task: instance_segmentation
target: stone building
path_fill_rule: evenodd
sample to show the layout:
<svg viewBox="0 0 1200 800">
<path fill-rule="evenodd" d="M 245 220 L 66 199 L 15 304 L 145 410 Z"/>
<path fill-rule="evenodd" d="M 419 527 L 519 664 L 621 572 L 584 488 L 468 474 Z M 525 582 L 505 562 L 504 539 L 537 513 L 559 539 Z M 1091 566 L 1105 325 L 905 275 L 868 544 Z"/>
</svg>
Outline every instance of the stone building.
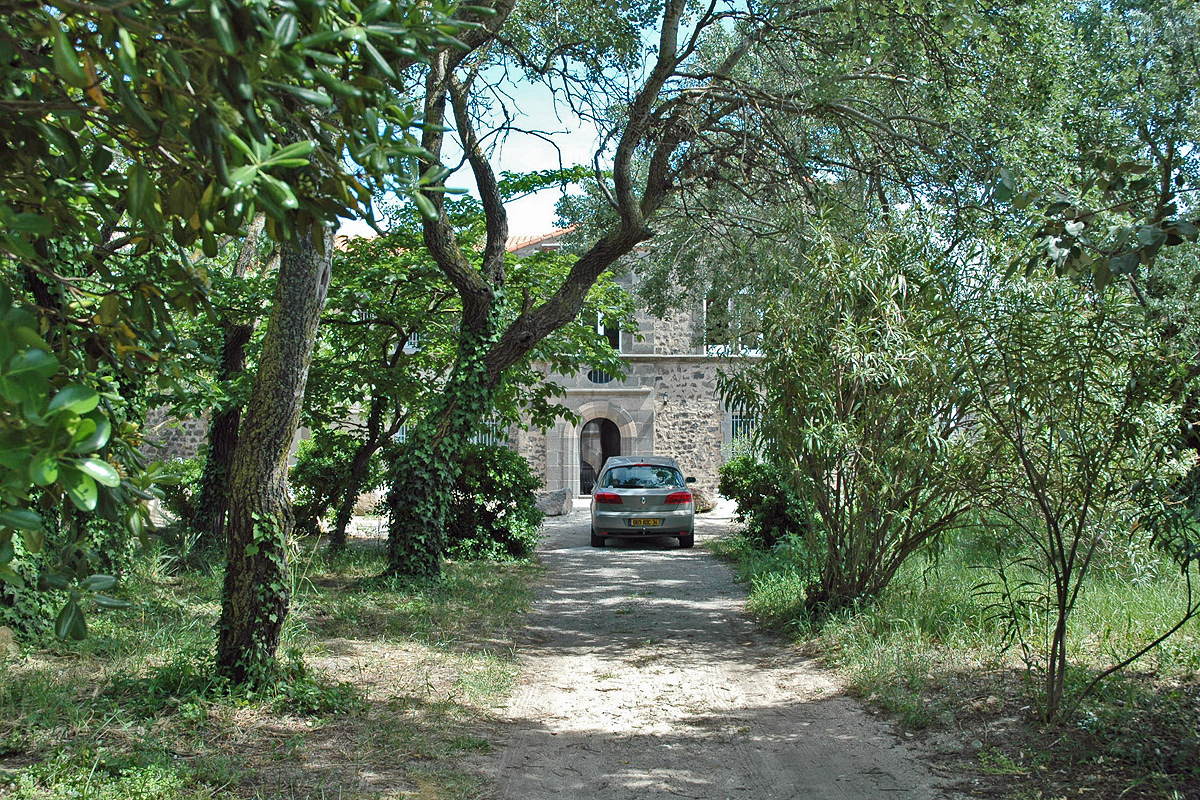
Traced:
<svg viewBox="0 0 1200 800">
<path fill-rule="evenodd" d="M 623 356 L 627 364 L 624 380 L 595 370 L 582 370 L 574 377 L 546 371 L 546 379 L 564 387 L 565 396 L 557 400 L 578 416 L 579 422 L 560 420 L 550 430 L 513 430 L 513 446 L 529 460 L 550 491 L 566 488 L 577 494 L 588 494 L 597 471 L 610 455 L 662 455 L 674 457 L 687 475 L 697 477 L 697 487 L 715 497 L 719 469 L 735 436 L 747 434 L 752 421 L 725 408 L 717 389 L 718 370 L 736 368 L 736 363 L 703 340 L 705 305 L 660 320 L 642 309 L 637 312 L 637 331 L 601 331 Z M 559 247 L 563 229 L 545 235 L 510 239 L 507 249 L 519 257 Z M 635 278 L 631 274 L 619 281 L 632 290 Z"/>
<path fill-rule="evenodd" d="M 575 377 L 553 373 L 543 366 L 547 380 L 563 386 L 566 395 L 557 400 L 579 417 L 579 423 L 561 419 L 550 430 L 489 429 L 476 438 L 489 443 L 507 443 L 527 458 L 550 491 L 566 488 L 574 494 L 589 494 L 592 481 L 607 457 L 615 455 L 666 455 L 677 459 L 686 475 L 697 477 L 696 487 L 715 497 L 719 469 L 736 437 L 749 433 L 754 421 L 726 409 L 717 391 L 718 370 L 735 368 L 736 363 L 704 340 L 705 303 L 663 320 L 639 309 L 636 331 L 601 330 L 626 361 L 626 378 L 619 379 L 595 370 L 581 370 Z M 153 458 L 194 457 L 207 434 L 206 418 L 178 421 L 158 408 L 147 425 L 147 448 Z M 518 257 L 559 248 L 565 229 L 538 236 L 511 238 L 507 249 Z M 633 290 L 634 275 L 628 275 L 619 281 Z M 298 430 L 297 441 L 308 433 Z"/>
</svg>

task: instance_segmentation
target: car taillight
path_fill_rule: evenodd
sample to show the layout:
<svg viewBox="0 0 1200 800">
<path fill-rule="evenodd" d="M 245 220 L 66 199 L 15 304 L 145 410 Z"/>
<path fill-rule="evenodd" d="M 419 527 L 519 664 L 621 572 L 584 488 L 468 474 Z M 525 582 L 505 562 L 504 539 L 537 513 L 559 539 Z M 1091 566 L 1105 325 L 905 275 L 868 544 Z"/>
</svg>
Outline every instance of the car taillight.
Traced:
<svg viewBox="0 0 1200 800">
<path fill-rule="evenodd" d="M 666 497 L 665 502 L 667 504 L 683 504 L 692 502 L 693 498 L 692 494 L 688 491 L 679 491 L 672 493 Z"/>
<path fill-rule="evenodd" d="M 594 496 L 595 502 L 599 504 L 622 504 L 623 502 L 619 494 L 611 492 L 596 492 Z"/>
</svg>

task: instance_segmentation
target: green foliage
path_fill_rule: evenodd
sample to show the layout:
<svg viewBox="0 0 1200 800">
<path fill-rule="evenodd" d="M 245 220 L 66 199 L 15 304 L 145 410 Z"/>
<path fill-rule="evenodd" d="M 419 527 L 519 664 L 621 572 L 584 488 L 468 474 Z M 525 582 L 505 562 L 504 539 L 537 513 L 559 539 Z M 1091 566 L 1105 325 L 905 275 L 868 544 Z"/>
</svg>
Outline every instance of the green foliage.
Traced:
<svg viewBox="0 0 1200 800">
<path fill-rule="evenodd" d="M 1014 202 L 1017 212 L 1031 207 L 1041 213 L 1029 235 L 1038 247 L 1024 262 L 1010 265 L 1011 274 L 1023 268 L 1027 276 L 1046 263 L 1059 275 L 1073 278 L 1088 277 L 1101 292 L 1115 280 L 1135 278 L 1157 259 L 1161 250 L 1197 240 L 1200 219 L 1192 219 L 1193 211 L 1180 212 L 1176 190 L 1185 183 L 1184 173 L 1178 173 L 1180 181 L 1174 182 L 1173 165 L 1167 167 L 1166 181 L 1173 188 L 1159 192 L 1165 176 L 1155 173 L 1153 164 L 1136 161 L 1121 161 L 1106 153 L 1092 153 L 1092 162 L 1085 167 L 1085 178 L 1070 191 L 1060 189 L 1045 197 L 1034 190 L 1015 192 L 1016 182 L 1009 170 L 1003 169 L 992 198 L 1001 203 Z M 1155 203 L 1143 202 L 1147 196 L 1155 197 Z"/>
<path fill-rule="evenodd" d="M 33 553 L 27 551 L 19 537 L 12 542 L 13 551 L 8 566 L 18 576 L 19 580 L 6 580 L 0 587 L 0 623 L 13 629 L 29 640 L 37 641 L 52 631 L 54 618 L 62 603 L 62 593 L 40 589 L 38 585 L 38 578 L 49 559 L 49 554 L 44 550 Z"/>
<path fill-rule="evenodd" d="M 272 7 L 240 0 L 218 0 L 205 4 L 126 3 L 115 6 L 10 8 L 0 37 L 0 155 L 12 168 L 0 177 L 0 313 L 11 318 L 15 287 L 21 286 L 37 316 L 10 322 L 3 334 L 3 452 L 12 454 L 1 475 L 0 565 L 16 532 L 33 552 L 49 515 L 79 553 L 90 513 L 142 530 L 149 485 L 135 430 L 152 387 L 182 395 L 203 379 L 183 372 L 209 354 L 177 333 L 174 314 L 212 311 L 211 280 L 195 256 L 216 257 L 221 239 L 240 237 L 258 215 L 273 240 L 306 241 L 344 216 L 370 209 L 372 186 L 383 184 L 407 197 L 438 178 L 411 167 L 422 151 L 414 133 L 418 111 L 397 90 L 400 70 L 439 50 L 462 45 L 453 35 L 473 23 L 448 19 L 454 9 L 440 1 L 417 8 L 388 3 Z M 70 582 L 92 580 L 77 563 L 60 586 L 69 597 L 55 627 L 61 634 L 79 637 L 87 630 L 77 601 L 85 595 L 111 602 Z M 29 507 L 25 482 L 42 487 L 43 508 Z M 7 583 L 22 580 L 11 570 L 0 575 Z"/>
<path fill-rule="evenodd" d="M 214 796 L 213 787 L 201 785 L 187 770 L 174 769 L 164 764 L 139 762 L 100 747 L 94 750 L 86 750 L 52 759 L 20 772 L 8 787 L 11 797 L 23 800 L 71 800 L 84 796 L 98 800 L 208 800 Z"/>
<path fill-rule="evenodd" d="M 541 480 L 534 476 L 527 460 L 509 448 L 501 446 L 471 445 L 460 454 L 461 472 L 451 491 L 451 502 L 447 514 L 447 556 L 456 559 L 508 560 L 525 558 L 531 555 L 539 539 L 543 514 L 537 509 L 535 492 L 542 486 Z"/>
<path fill-rule="evenodd" d="M 1086 780 L 1098 791 L 1148 798 L 1171 797 L 1197 781 L 1198 687 L 1193 677 L 1200 653 L 1193 631 L 1154 651 L 1144 669 L 1107 681 L 1060 725 L 1011 724 L 1028 705 L 1016 660 L 999 646 L 1004 625 L 975 588 L 982 572 L 1012 560 L 1012 555 L 996 555 L 994 538 L 1000 534 L 988 528 L 961 532 L 948 538 L 939 559 L 910 559 L 878 599 L 828 617 L 819 628 L 813 626 L 795 592 L 801 589 L 790 560 L 760 549 L 743 537 L 731 537 L 715 542 L 718 554 L 731 559 L 739 576 L 749 587 L 748 607 L 762 624 L 785 629 L 845 677 L 850 691 L 889 713 L 905 728 L 934 728 L 964 739 L 976 735 L 997 749 L 982 756 L 986 770 L 1017 764 L 1022 777 L 1018 786 L 1031 795 L 1040 782 L 1057 773 L 1060 788 L 1043 794 L 1060 797 Z M 1160 565 L 1167 568 L 1157 580 L 1137 584 L 1114 575 L 1094 581 L 1080 598 L 1074 633 L 1079 663 L 1074 685 L 1079 689 L 1110 660 L 1112 652 L 1151 642 L 1187 591 L 1183 579 L 1160 555 Z M 1029 553 L 1028 543 L 1005 538 L 1006 545 Z M 1008 720 L 1007 735 L 997 732 L 999 720 Z"/>
<path fill-rule="evenodd" d="M 157 553 L 161 567 L 170 574 L 179 574 L 188 570 L 208 571 L 219 558 L 219 551 L 215 551 L 212 543 L 206 543 L 205 535 L 195 524 L 199 512 L 198 503 L 201 496 L 202 477 L 205 467 L 205 459 L 199 457 L 172 459 L 158 466 L 154 473 L 155 493 L 160 495 L 164 511 L 173 518 L 153 532 L 158 544 Z"/>
<path fill-rule="evenodd" d="M 366 706 L 361 687 L 351 681 L 333 681 L 315 672 L 303 661 L 299 651 L 290 654 L 289 658 L 283 663 L 278 681 L 268 690 L 273 708 L 279 713 L 306 715 L 344 714 L 364 711 Z"/>
<path fill-rule="evenodd" d="M 748 535 L 761 547 L 769 549 L 785 537 L 806 534 L 810 529 L 808 513 L 795 488 L 794 469 L 762 459 L 753 454 L 744 454 L 731 459 L 720 467 L 718 490 L 721 495 L 737 502 L 737 519 L 745 524 Z"/>
<path fill-rule="evenodd" d="M 577 165 L 572 167 L 521 173 L 502 171 L 499 183 L 499 193 L 507 200 L 523 197 L 549 187 L 562 187 L 583 181 L 595 174 L 593 168 Z"/>
<path fill-rule="evenodd" d="M 336 682 L 314 672 L 303 660 L 299 651 L 294 651 L 281 663 L 277 679 L 252 687 L 235 687 L 207 666 L 197 662 L 194 653 L 179 657 L 143 677 L 117 677 L 112 681 L 111 691 L 122 700 L 123 708 L 136 714 L 151 716 L 167 705 L 184 706 L 190 704 L 201 705 L 215 701 L 270 705 L 277 713 L 303 715 L 337 714 L 361 711 L 364 704 L 359 688 L 350 682 Z"/>
<path fill-rule="evenodd" d="M 548 426 L 569 412 L 556 401 L 563 389 L 545 379 L 545 363 L 558 372 L 573 373 L 586 363 L 619 375 L 623 365 L 618 355 L 594 329 L 576 320 L 547 335 L 522 360 L 506 369 L 493 386 L 469 387 L 464 383 L 480 374 L 457 371 L 454 365 L 461 356 L 462 301 L 435 262 L 411 213 L 401 212 L 385 236 L 351 241 L 337 253 L 324 333 L 312 367 L 305 416 L 312 426 L 346 426 L 350 417 L 364 453 L 375 451 L 408 424 L 411 448 L 423 448 L 420 429 L 428 424 L 437 438 L 445 430 L 438 409 L 463 409 L 472 432 L 481 421 Z M 505 257 L 505 291 L 497 292 L 490 324 L 507 324 L 518 318 L 527 303 L 547 301 L 570 272 L 576 258 L 548 252 L 521 260 Z M 464 199 L 445 203 L 460 244 L 458 253 L 470 265 L 480 261 L 485 225 L 478 201 Z M 614 323 L 632 321 L 631 297 L 606 273 L 587 293 L 585 309 Z M 470 441 L 458 431 L 432 448 L 452 459 L 444 470 L 426 463 L 397 470 L 397 479 L 423 481 L 412 469 L 440 478 L 455 471 L 454 453 L 443 454 L 451 441 Z M 553 179 L 553 175 L 539 173 L 507 176 L 516 188 L 527 178 L 531 186 Z M 351 480 L 336 483 L 351 493 L 360 489 L 346 461 Z"/>
<path fill-rule="evenodd" d="M 260 210 L 269 215 L 268 230 L 279 239 L 305 230 L 313 219 L 328 222 L 369 206 L 370 193 L 355 176 L 404 175 L 406 160 L 421 149 L 410 131 L 416 112 L 390 89 L 399 81 L 395 65 L 414 62 L 430 51 L 454 45 L 453 33 L 461 26 L 448 20 L 449 6 L 439 2 L 418 10 L 399 5 L 345 3 L 336 10 L 323 4 L 280 10 L 238 0 L 224 0 L 203 6 L 147 4 L 79 7 L 66 12 L 33 6 L 12 14 L 1 38 L 4 154 L 15 169 L 0 184 L 0 215 L 5 221 L 0 250 L 30 261 L 39 259 L 33 242 L 39 235 L 77 236 L 91 244 L 125 214 L 136 230 L 155 237 L 167 231 L 182 246 L 201 240 L 208 256 L 216 255 L 217 235 L 237 233 Z M 317 135 L 313 112 L 334 135 Z M 93 214 L 101 224 L 87 226 Z"/>
<path fill-rule="evenodd" d="M 948 348 L 958 334 L 945 323 L 949 300 L 934 278 L 942 260 L 936 245 L 921 234 L 917 220 L 867 232 L 866 243 L 843 236 L 834 219 L 815 222 L 801 240 L 775 249 L 763 266 L 768 275 L 758 288 L 763 317 L 763 357 L 722 378 L 722 391 L 729 405 L 743 407 L 758 418 L 768 462 L 791 467 L 776 492 L 793 491 L 808 522 L 809 552 L 823 560 L 806 600 L 814 613 L 826 613 L 879 594 L 906 559 L 952 526 L 969 506 L 970 485 L 983 465 L 976 438 L 965 434 L 962 410 L 969 396 Z"/>
<path fill-rule="evenodd" d="M 316 535 L 319 531 L 319 523 L 344 495 L 355 454 L 361 444 L 360 438 L 350 431 L 325 428 L 316 430 L 311 438 L 302 441 L 297 449 L 294 465 L 289 474 L 289 483 L 295 494 L 295 523 L 298 535 Z M 384 475 L 384 469 L 381 459 L 375 457 L 362 485 L 369 488 L 381 485 Z"/>
<path fill-rule="evenodd" d="M 204 463 L 202 459 L 198 458 L 178 458 L 172 459 L 164 464 L 165 476 L 156 483 L 162 494 L 162 503 L 165 510 L 186 525 L 195 516 L 197 509 L 195 505 L 200 488 L 200 480 L 203 473 Z"/>
<path fill-rule="evenodd" d="M 303 415 L 306 424 L 315 429 L 353 424 L 363 431 L 359 439 L 371 437 L 368 417 L 373 404 L 382 404 L 375 438 L 395 432 L 412 410 L 428 405 L 428 395 L 437 390 L 450 361 L 460 308 L 443 275 L 432 265 L 419 233 L 407 219 L 400 219 L 384 236 L 350 239 L 335 253 L 329 295 L 310 372 Z"/>
<path fill-rule="evenodd" d="M 1146 326 L 1144 311 L 1133 298 L 1122 292 L 1099 293 L 1066 279 L 1013 281 L 964 297 L 959 357 L 974 384 L 980 436 L 995 455 L 980 497 L 1003 521 L 1007 534 L 1027 542 L 1027 554 L 1015 564 L 1002 565 L 991 596 L 1011 638 L 1020 644 L 1042 718 L 1055 719 L 1099 683 L 1100 675 L 1067 699 L 1072 615 L 1105 543 L 1128 535 L 1147 548 L 1154 530 L 1165 547 L 1184 533 L 1183 570 L 1193 569 L 1194 544 L 1184 528 L 1166 524 L 1178 516 L 1168 506 L 1176 500 L 1168 488 L 1180 480 L 1194 461 L 1170 445 L 1177 435 L 1178 408 L 1169 401 L 1170 362 L 1161 358 L 1162 339 Z M 1200 611 L 1197 599 L 1188 594 L 1178 611 L 1184 620 Z M 1114 671 L 1142 654 L 1136 649 L 1115 659 Z M 1164 631 L 1171 632 L 1171 621 L 1163 620 Z"/>
<path fill-rule="evenodd" d="M 484 358 L 487 348 L 496 338 L 495 322 L 496 310 L 493 305 L 480 331 L 463 331 L 460 336 L 455 364 L 442 392 L 428 411 L 423 424 L 416 426 L 395 462 L 392 485 L 387 496 L 389 512 L 388 561 L 387 575 L 432 578 L 440 574 L 445 542 L 445 522 L 451 491 L 463 467 L 459 458 L 493 403 L 496 388 L 488 378 Z"/>
<path fill-rule="evenodd" d="M 128 526 L 139 532 L 144 526 L 146 510 L 131 503 L 135 497 L 149 497 L 143 488 L 124 479 L 113 463 L 101 456 L 120 452 L 109 446 L 112 426 L 104 410 L 121 401 L 117 394 L 102 395 L 91 387 L 68 381 L 62 364 L 37 332 L 37 318 L 15 303 L 6 286 L 0 285 L 0 580 L 4 585 L 4 607 L 23 630 L 38 626 L 24 615 L 44 609 L 45 603 L 28 595 L 31 588 L 65 591 L 67 597 L 53 628 L 61 638 L 80 638 L 87 633 L 80 601 L 86 596 L 105 606 L 116 607 L 126 604 L 99 593 L 117 582 L 110 575 L 90 574 L 96 561 L 94 531 L 107 531 L 110 523 L 122 523 L 103 548 L 110 565 L 118 561 L 128 542 Z M 51 552 L 44 558 L 39 557 L 47 546 Z"/>
<path fill-rule="evenodd" d="M 20 535 L 28 551 L 39 552 L 43 539 L 43 520 L 31 507 L 31 493 L 40 488 L 49 501 L 68 500 L 79 511 L 96 511 L 102 491 L 121 485 L 121 475 L 110 463 L 93 455 L 108 444 L 112 426 L 100 407 L 102 396 L 91 387 L 65 381 L 61 364 L 37 332 L 38 322 L 33 315 L 13 303 L 13 297 L 6 287 L 0 286 L 0 415 L 0 470 L 0 542 L 9 543 L 14 535 Z M 12 579 L 0 566 L 0 578 Z"/>
</svg>

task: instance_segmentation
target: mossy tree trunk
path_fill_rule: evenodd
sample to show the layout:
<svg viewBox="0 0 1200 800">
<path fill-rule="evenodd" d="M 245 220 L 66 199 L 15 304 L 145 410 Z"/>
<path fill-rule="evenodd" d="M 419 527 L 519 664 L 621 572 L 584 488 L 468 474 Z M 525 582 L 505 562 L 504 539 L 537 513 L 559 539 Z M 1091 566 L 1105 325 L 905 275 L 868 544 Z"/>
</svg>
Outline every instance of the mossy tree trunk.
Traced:
<svg viewBox="0 0 1200 800">
<path fill-rule="evenodd" d="M 233 457 L 236 450 L 242 410 L 240 405 L 234 404 L 212 415 L 208 433 L 208 450 L 201 479 L 200 490 L 192 526 L 199 534 L 201 546 L 213 550 L 224 542 L 225 525 L 228 503 L 229 476 Z M 245 349 L 255 328 L 248 324 L 223 325 L 223 344 L 219 380 L 227 381 L 244 371 L 246 362 Z"/>
<path fill-rule="evenodd" d="M 275 673 L 277 645 L 289 605 L 288 542 L 292 524 L 291 505 L 286 488 L 287 458 L 297 426 L 319 320 L 327 293 L 332 261 L 332 235 L 328 229 L 313 232 L 318 242 L 306 237 L 283 245 L 276 289 L 255 384 L 244 413 L 230 474 L 228 518 L 226 529 L 227 559 L 217 653 L 217 671 L 236 684 L 269 681 Z"/>
<path fill-rule="evenodd" d="M 445 540 L 445 514 L 450 492 L 460 472 L 457 457 L 476 431 L 484 414 L 491 406 L 495 384 L 488 379 L 483 359 L 490 341 L 490 324 L 481 331 L 463 334 L 459 344 L 457 364 L 436 406 L 415 429 L 395 467 L 395 478 L 386 501 L 389 509 L 388 566 L 385 574 L 433 577 L 439 575 Z"/>
</svg>

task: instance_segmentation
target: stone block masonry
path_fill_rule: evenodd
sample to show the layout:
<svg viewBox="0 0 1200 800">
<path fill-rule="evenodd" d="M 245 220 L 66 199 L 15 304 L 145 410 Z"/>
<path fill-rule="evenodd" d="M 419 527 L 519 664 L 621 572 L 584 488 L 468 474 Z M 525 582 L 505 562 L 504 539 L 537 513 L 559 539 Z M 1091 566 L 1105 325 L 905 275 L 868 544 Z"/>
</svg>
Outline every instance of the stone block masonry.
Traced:
<svg viewBox="0 0 1200 800">
<path fill-rule="evenodd" d="M 195 458 L 207 440 L 208 430 L 208 420 L 206 416 L 197 418 L 190 417 L 181 419 L 172 415 L 167 407 L 157 407 L 148 412 L 145 424 L 142 429 L 143 437 L 142 452 L 152 461 L 160 460 L 164 461 L 176 458 Z"/>
</svg>

